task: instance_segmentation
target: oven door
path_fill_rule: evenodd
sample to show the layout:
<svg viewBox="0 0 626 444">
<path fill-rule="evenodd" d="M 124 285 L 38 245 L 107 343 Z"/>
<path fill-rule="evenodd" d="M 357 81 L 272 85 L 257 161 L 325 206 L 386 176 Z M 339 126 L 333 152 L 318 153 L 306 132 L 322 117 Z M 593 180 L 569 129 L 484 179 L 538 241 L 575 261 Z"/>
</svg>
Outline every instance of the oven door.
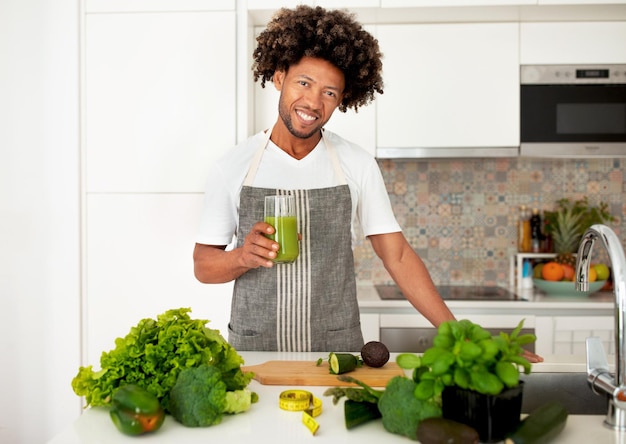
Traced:
<svg viewBox="0 0 626 444">
<path fill-rule="evenodd" d="M 565 142 L 626 142 L 626 83 L 615 85 L 523 85 L 521 91 L 521 141 L 526 143 Z"/>
</svg>

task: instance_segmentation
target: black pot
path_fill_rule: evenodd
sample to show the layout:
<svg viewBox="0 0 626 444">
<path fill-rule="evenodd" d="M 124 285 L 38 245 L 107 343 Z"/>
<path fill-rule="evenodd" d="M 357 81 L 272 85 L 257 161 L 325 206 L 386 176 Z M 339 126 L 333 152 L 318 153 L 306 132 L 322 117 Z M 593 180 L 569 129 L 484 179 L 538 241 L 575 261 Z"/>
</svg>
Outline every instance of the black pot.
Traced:
<svg viewBox="0 0 626 444">
<path fill-rule="evenodd" d="M 523 381 L 516 387 L 507 389 L 497 395 L 486 395 L 471 390 L 463 389 L 454 386 L 446 387 L 442 394 L 442 409 L 443 417 L 471 426 L 478 432 L 481 442 L 486 443 L 492 443 L 501 441 L 512 431 L 517 427 L 520 421 L 523 390 Z"/>
</svg>

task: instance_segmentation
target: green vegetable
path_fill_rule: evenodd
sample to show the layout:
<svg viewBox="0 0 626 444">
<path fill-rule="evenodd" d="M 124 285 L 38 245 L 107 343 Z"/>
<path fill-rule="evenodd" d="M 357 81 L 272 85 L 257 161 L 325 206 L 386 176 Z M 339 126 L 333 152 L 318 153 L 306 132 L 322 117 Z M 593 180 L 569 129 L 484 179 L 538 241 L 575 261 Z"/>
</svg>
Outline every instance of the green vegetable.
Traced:
<svg viewBox="0 0 626 444">
<path fill-rule="evenodd" d="M 505 441 L 506 444 L 544 444 L 549 442 L 561 433 L 567 422 L 568 412 L 563 405 L 556 401 L 550 401 L 533 410 L 520 424 L 520 425 Z"/>
<path fill-rule="evenodd" d="M 362 385 L 362 388 L 352 387 L 332 387 L 327 389 L 324 393 L 325 396 L 333 396 L 333 404 L 336 405 L 343 396 L 347 398 L 344 404 L 344 416 L 346 428 L 350 429 L 371 420 L 377 419 L 382 416 L 378 408 L 377 404 L 384 390 L 376 390 L 347 375 L 342 375 L 337 378 L 345 382 L 353 382 Z"/>
<path fill-rule="evenodd" d="M 332 395 L 334 404 L 344 395 L 350 400 L 365 403 L 376 403 L 382 418 L 383 425 L 388 432 L 406 436 L 414 440 L 417 439 L 417 427 L 421 420 L 430 417 L 440 417 L 442 413 L 440 405 L 436 402 L 431 400 L 424 401 L 417 399 L 414 395 L 416 384 L 412 379 L 401 376 L 396 376 L 389 380 L 384 390 L 376 390 L 359 380 L 348 375 L 341 375 L 337 377 L 340 381 L 353 383 L 359 385 L 363 389 L 351 388 L 339 388 L 329 389 L 323 394 Z M 356 422 L 361 417 L 355 418 L 350 418 Z"/>
<path fill-rule="evenodd" d="M 329 361 L 329 373 L 338 375 L 352 371 L 356 368 L 361 366 L 362 362 L 357 356 L 347 353 L 337 353 L 331 352 L 328 359 Z"/>
<path fill-rule="evenodd" d="M 333 396 L 333 404 L 337 404 L 341 398 L 345 396 L 347 399 L 359 402 L 377 403 L 384 390 L 369 389 L 353 387 L 332 387 L 327 389 L 324 393 L 325 396 Z M 350 377 L 351 381 L 346 381 L 347 376 L 342 376 L 337 379 L 348 382 L 352 382 L 353 378 Z"/>
<path fill-rule="evenodd" d="M 389 432 L 405 436 L 413 440 L 417 440 L 417 432 L 418 426 L 422 420 L 431 417 L 440 417 L 442 414 L 441 407 L 435 402 L 431 400 L 421 400 L 416 398 L 414 394 L 417 384 L 409 378 L 400 376 L 396 376 L 387 383 L 385 390 L 378 403 L 378 407 L 382 415 L 382 422 L 385 429 Z"/>
<path fill-rule="evenodd" d="M 531 371 L 531 363 L 522 356 L 523 350 L 522 346 L 534 342 L 536 338 L 530 334 L 520 335 L 523 321 L 509 334 L 502 332 L 498 336 L 493 336 L 480 326 L 467 320 L 443 322 L 439 327 L 437 336 L 433 339 L 433 346 L 426 350 L 421 357 L 406 353 L 398 355 L 397 362 L 402 369 L 413 369 L 413 378 L 418 384 L 415 394 L 421 401 L 439 397 L 445 386 L 456 386 L 484 394 L 497 395 L 505 389 L 517 386 L 519 382 L 520 368 L 527 374 Z"/>
<path fill-rule="evenodd" d="M 344 404 L 344 416 L 346 429 L 351 429 L 357 426 L 376 419 L 381 418 L 382 415 L 379 410 L 377 404 L 365 401 L 360 402 L 349 399 L 347 399 Z"/>
<path fill-rule="evenodd" d="M 417 438 L 420 444 L 479 444 L 479 435 L 477 431 L 468 425 L 460 423 L 456 421 L 444 418 L 432 417 L 427 418 L 420 422 L 417 431 Z"/>
<path fill-rule="evenodd" d="M 72 379 L 72 388 L 77 395 L 85 397 L 87 406 L 105 406 L 110 404 L 112 394 L 117 387 L 127 384 L 135 384 L 144 388 L 156 396 L 165 412 L 169 414 L 169 400 L 170 392 L 182 370 L 208 364 L 219 370 L 228 391 L 244 389 L 253 377 L 253 372 L 242 372 L 243 359 L 237 352 L 221 335 L 218 330 L 206 328 L 207 320 L 194 320 L 189 317 L 190 308 L 181 308 L 166 311 L 155 319 L 143 319 L 123 338 L 115 339 L 115 349 L 101 355 L 100 362 L 100 370 L 94 371 L 92 366 L 80 367 L 78 374 Z"/>
<path fill-rule="evenodd" d="M 123 433 L 129 435 L 140 435 L 158 430 L 161 426 L 164 420 L 165 414 L 157 398 L 146 390 L 136 385 L 130 384 L 117 388 L 112 397 L 111 404 L 110 417 L 117 428 Z"/>
<path fill-rule="evenodd" d="M 252 392 L 246 389 L 232 391 L 228 391 L 225 383 L 223 382 L 221 372 L 216 368 L 206 364 L 196 367 L 184 369 L 179 375 L 176 383 L 170 393 L 170 410 L 173 417 L 179 422 L 188 427 L 204 427 L 219 424 L 224 413 L 240 413 L 249 409 L 252 402 Z"/>
</svg>

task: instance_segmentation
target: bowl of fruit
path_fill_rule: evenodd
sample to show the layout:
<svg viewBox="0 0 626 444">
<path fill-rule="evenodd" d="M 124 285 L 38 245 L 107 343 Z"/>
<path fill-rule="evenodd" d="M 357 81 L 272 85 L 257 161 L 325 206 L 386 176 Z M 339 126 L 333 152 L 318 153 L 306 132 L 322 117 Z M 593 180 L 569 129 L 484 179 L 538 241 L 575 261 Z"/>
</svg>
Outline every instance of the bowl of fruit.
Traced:
<svg viewBox="0 0 626 444">
<path fill-rule="evenodd" d="M 583 292 L 575 290 L 575 270 L 571 265 L 559 263 L 555 261 L 548 261 L 550 262 L 536 264 L 533 270 L 533 282 L 536 288 L 549 295 L 572 296 L 587 296 L 601 290 L 604 286 L 610 274 L 610 270 L 606 264 L 594 264 L 590 266 L 589 275 L 589 290 Z"/>
</svg>

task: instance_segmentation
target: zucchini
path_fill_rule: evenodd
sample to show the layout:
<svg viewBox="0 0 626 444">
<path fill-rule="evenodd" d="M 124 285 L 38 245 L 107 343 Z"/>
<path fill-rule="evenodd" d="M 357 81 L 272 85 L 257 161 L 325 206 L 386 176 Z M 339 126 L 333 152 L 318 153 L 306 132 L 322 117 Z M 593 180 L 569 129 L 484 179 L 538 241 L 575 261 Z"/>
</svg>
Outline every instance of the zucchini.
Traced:
<svg viewBox="0 0 626 444">
<path fill-rule="evenodd" d="M 547 443 L 560 434 L 566 424 L 568 413 L 566 409 L 561 403 L 554 401 L 550 401 L 540 406 L 534 410 L 522 421 L 517 429 L 509 435 L 505 441 L 506 444 L 542 444 Z"/>
<path fill-rule="evenodd" d="M 358 366 L 359 362 L 356 356 L 348 353 L 337 353 L 331 352 L 329 355 L 329 373 L 337 375 L 348 372 L 352 371 Z"/>
<path fill-rule="evenodd" d="M 430 417 L 422 420 L 419 424 L 417 430 L 417 440 L 422 444 L 479 444 L 479 435 L 477 431 L 468 425 L 452 420 L 440 417 Z"/>
<path fill-rule="evenodd" d="M 347 399 L 344 404 L 344 414 L 346 429 L 351 429 L 357 426 L 370 421 L 381 418 L 382 416 L 376 403 L 362 401 L 364 402 Z"/>
</svg>

